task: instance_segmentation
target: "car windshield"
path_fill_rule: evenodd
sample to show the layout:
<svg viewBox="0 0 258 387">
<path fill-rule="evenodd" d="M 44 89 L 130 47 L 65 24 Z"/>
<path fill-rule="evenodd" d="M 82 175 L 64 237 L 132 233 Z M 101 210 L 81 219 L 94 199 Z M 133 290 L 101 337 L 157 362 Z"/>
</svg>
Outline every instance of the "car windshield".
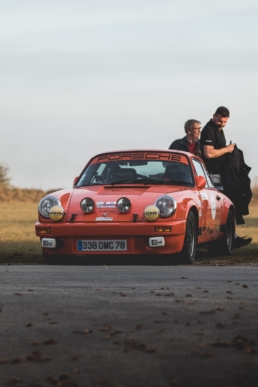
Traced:
<svg viewBox="0 0 258 387">
<path fill-rule="evenodd" d="M 192 186 L 194 185 L 191 169 L 189 164 L 171 161 L 149 160 L 142 160 L 122 161 L 112 161 L 95 163 L 88 166 L 83 173 L 77 184 L 77 187 L 85 186 L 102 185 L 131 184 L 156 184 L 169 185 Z"/>
</svg>

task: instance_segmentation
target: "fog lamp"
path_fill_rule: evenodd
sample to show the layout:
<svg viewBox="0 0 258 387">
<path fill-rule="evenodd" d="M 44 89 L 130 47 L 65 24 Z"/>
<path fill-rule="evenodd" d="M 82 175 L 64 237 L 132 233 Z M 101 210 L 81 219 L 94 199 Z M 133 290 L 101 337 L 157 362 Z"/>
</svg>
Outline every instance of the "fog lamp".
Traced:
<svg viewBox="0 0 258 387">
<path fill-rule="evenodd" d="M 170 232 L 172 231 L 172 227 L 170 226 L 155 226 L 154 228 L 154 232 Z"/>
<path fill-rule="evenodd" d="M 42 235 L 43 234 L 50 234 L 51 232 L 51 228 L 39 228 L 38 231 L 38 233 Z"/>
</svg>

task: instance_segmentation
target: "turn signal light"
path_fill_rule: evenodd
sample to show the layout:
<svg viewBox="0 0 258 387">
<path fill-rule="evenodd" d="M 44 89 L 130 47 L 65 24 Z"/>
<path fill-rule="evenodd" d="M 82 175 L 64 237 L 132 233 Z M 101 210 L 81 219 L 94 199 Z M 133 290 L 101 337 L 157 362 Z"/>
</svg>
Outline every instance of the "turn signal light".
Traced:
<svg viewBox="0 0 258 387">
<path fill-rule="evenodd" d="M 170 226 L 155 226 L 154 228 L 154 232 L 170 232 L 172 231 L 172 227 Z"/>
<path fill-rule="evenodd" d="M 50 234 L 51 232 L 51 228 L 39 228 L 38 231 L 39 234 Z"/>
</svg>

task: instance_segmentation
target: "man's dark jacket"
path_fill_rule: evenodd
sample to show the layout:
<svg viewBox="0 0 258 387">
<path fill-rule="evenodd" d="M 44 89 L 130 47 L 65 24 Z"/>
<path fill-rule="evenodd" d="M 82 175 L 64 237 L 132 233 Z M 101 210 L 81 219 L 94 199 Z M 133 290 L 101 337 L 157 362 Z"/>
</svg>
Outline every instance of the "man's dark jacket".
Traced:
<svg viewBox="0 0 258 387">
<path fill-rule="evenodd" d="M 188 143 L 186 136 L 181 139 L 176 140 L 170 145 L 169 149 L 185 151 L 185 152 L 189 152 L 188 145 L 189 141 Z M 197 144 L 196 147 L 195 154 L 200 157 L 201 157 L 201 151 L 200 140 L 197 140 L 196 143 Z"/>
<path fill-rule="evenodd" d="M 252 192 L 250 186 L 251 181 L 248 175 L 251 169 L 250 167 L 245 164 L 243 152 L 235 146 L 235 148 L 231 155 L 226 169 L 223 178 L 223 182 L 224 192 L 231 200 L 234 203 L 236 211 L 236 224 L 244 224 L 245 222 L 242 215 L 248 215 L 249 213 L 248 206 L 251 200 L 252 196 Z"/>
</svg>

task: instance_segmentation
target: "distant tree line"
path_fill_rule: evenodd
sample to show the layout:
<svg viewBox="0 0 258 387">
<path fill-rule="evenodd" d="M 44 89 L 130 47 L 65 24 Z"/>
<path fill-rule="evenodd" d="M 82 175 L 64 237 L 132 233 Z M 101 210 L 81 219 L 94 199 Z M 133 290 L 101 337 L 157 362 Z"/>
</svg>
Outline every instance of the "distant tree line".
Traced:
<svg viewBox="0 0 258 387">
<path fill-rule="evenodd" d="M 9 184 L 10 180 L 9 176 L 8 175 L 9 171 L 9 167 L 8 166 L 4 164 L 0 164 L 0 184 L 1 186 L 5 186 Z"/>
</svg>

